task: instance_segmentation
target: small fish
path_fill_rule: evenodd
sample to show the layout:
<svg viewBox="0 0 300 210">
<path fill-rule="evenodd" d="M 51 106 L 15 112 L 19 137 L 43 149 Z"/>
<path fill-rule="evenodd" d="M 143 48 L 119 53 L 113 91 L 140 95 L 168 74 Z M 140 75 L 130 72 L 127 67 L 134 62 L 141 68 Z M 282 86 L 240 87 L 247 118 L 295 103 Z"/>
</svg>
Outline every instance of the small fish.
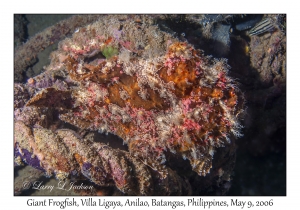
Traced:
<svg viewBox="0 0 300 210">
<path fill-rule="evenodd" d="M 247 33 L 251 36 L 256 35 L 257 35 L 267 32 L 272 31 L 275 27 L 271 19 L 269 18 L 265 18 L 267 19 L 264 19 L 257 24 Z"/>
</svg>

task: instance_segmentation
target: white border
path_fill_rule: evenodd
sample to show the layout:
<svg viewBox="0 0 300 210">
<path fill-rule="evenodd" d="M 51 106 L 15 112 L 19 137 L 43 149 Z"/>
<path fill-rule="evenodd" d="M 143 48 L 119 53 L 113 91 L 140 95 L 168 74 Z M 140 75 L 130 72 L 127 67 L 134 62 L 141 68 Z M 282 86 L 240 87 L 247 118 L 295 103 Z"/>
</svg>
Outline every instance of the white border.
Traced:
<svg viewBox="0 0 300 210">
<path fill-rule="evenodd" d="M 287 13 L 287 66 L 288 70 L 287 77 L 287 168 L 287 196 L 275 197 L 204 197 L 204 199 L 229 200 L 235 198 L 242 200 L 250 201 L 274 199 L 274 205 L 272 209 L 288 207 L 292 208 L 298 206 L 299 182 L 298 176 L 300 171 L 298 166 L 299 150 L 299 105 L 300 87 L 296 86 L 299 84 L 299 47 L 299 24 L 298 5 L 290 3 L 286 1 L 271 0 L 229 1 L 220 0 L 206 1 L 160 1 L 156 0 L 146 1 L 122 1 L 118 0 L 110 1 L 61 1 L 56 0 L 46 1 L 14 0 L 16 1 L 4 1 L 1 5 L 1 25 L 0 35 L 1 65 L 0 70 L 2 74 L 0 83 L 1 97 L 1 138 L 1 172 L 2 182 L 0 182 L 0 192 L 1 198 L 0 205 L 5 209 L 12 206 L 27 209 L 31 208 L 26 205 L 27 200 L 31 197 L 13 197 L 13 178 L 12 151 L 13 119 L 13 14 L 18 13 L 183 13 Z M 165 199 L 181 200 L 188 199 L 188 197 L 158 197 Z M 125 200 L 129 197 L 107 197 L 107 199 L 114 200 Z M 45 197 L 45 199 L 54 198 L 52 199 L 64 200 L 64 197 Z M 35 197 L 33 198 L 41 201 L 44 197 Z M 193 209 L 202 209 L 200 206 Z M 132 201 L 137 197 L 131 197 Z M 144 199 L 150 199 L 153 197 L 148 197 Z M 78 200 L 82 197 L 75 197 Z"/>
</svg>

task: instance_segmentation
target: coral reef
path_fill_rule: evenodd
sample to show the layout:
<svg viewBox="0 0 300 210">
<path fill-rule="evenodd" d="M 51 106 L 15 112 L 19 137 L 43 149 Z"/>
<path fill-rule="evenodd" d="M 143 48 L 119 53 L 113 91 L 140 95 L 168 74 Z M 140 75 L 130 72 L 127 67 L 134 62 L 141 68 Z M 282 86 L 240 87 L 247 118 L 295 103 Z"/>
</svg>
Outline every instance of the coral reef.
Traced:
<svg viewBox="0 0 300 210">
<path fill-rule="evenodd" d="M 73 33 L 76 29 L 92 22 L 99 18 L 99 15 L 87 15 L 83 16 L 77 15 L 73 16 L 60 22 L 55 25 L 48 28 L 44 31 L 37 34 L 24 44 L 22 45 L 18 45 L 15 50 L 14 59 L 14 80 L 18 82 L 22 81 L 23 77 L 22 74 L 27 68 L 35 63 L 38 52 L 43 50 L 50 45 L 57 41 L 60 41 L 68 35 Z M 14 18 L 19 19 L 20 16 L 16 15 Z M 18 29 L 15 31 L 17 32 L 20 30 Z"/>
<path fill-rule="evenodd" d="M 269 87 L 273 85 L 273 84 L 277 85 L 285 83 L 286 73 L 286 64 L 285 59 L 286 61 L 285 54 L 286 38 L 283 32 L 279 31 L 275 31 L 274 33 L 270 34 L 266 34 L 262 36 L 252 36 L 250 44 L 251 51 L 250 55 L 251 59 L 251 64 L 254 68 L 258 70 L 260 83 L 265 87 Z"/>
<path fill-rule="evenodd" d="M 153 191 L 153 183 L 157 183 L 155 179 L 151 175 L 149 169 L 138 159 L 132 156 L 127 152 L 119 150 L 115 150 L 104 144 L 95 143 L 87 139 L 81 139 L 74 131 L 67 129 L 58 129 L 55 133 L 47 129 L 39 128 L 35 128 L 32 130 L 21 121 L 15 122 L 15 155 L 16 159 L 20 158 L 28 164 L 38 169 L 45 170 L 46 174 L 50 175 L 54 173 L 57 179 L 62 180 L 72 174 L 79 174 L 79 172 L 95 183 L 101 186 L 109 186 L 114 185 L 123 192 L 130 195 L 146 195 L 155 194 Z M 173 194 L 187 194 L 191 186 L 183 180 L 174 172 L 168 168 L 168 177 L 163 182 L 158 192 L 163 195 Z"/>
<path fill-rule="evenodd" d="M 249 36 L 247 31 L 242 31 L 235 35 L 231 34 L 231 49 L 228 58 L 228 62 L 231 67 L 230 75 L 238 79 L 240 83 L 240 87 L 243 91 L 247 102 L 247 108 L 243 123 L 245 128 L 243 130 L 244 137 L 236 142 L 238 146 L 234 180 L 229 195 L 286 195 L 286 102 L 286 52 L 285 15 L 279 14 L 261 15 L 262 20 L 269 18 L 278 21 L 272 30 L 257 35 Z"/>
<path fill-rule="evenodd" d="M 137 17 L 108 15 L 101 17 L 98 21 L 77 30 L 72 36 L 60 42 L 58 50 L 51 53 L 51 63 L 42 74 L 30 79 L 25 85 L 15 83 L 15 152 L 16 162 L 23 161 L 36 168 L 41 168 L 49 175 L 55 174 L 58 179 L 64 179 L 74 174 L 80 174 L 102 187 L 113 185 L 125 194 L 134 195 L 170 195 L 191 194 L 192 188 L 190 183 L 168 162 L 173 157 L 182 157 L 185 163 L 188 159 L 191 168 L 203 183 L 198 192 L 203 192 L 216 182 L 230 181 L 230 173 L 234 159 L 234 138 L 242 136 L 239 119 L 243 111 L 244 101 L 243 96 L 237 87 L 236 82 L 227 75 L 229 67 L 226 60 L 210 58 L 187 42 L 183 42 L 169 34 L 158 29 L 152 16 L 141 16 Z M 109 147 L 108 145 L 85 139 L 75 131 L 110 133 L 120 136 L 128 147 L 129 152 Z M 65 123 L 73 126 L 73 131 L 64 127 Z"/>
<path fill-rule="evenodd" d="M 253 127 L 263 126 L 265 128 L 259 133 L 254 135 L 249 133 L 249 136 L 253 136 L 252 141 L 249 145 L 249 148 L 254 155 L 261 155 L 266 151 L 273 147 L 276 148 L 273 141 L 277 133 L 284 133 L 286 128 L 286 40 L 285 31 L 281 28 L 286 24 L 282 24 L 283 15 L 266 15 L 266 18 L 277 20 L 274 31 L 257 36 L 251 36 L 250 47 L 250 57 L 251 65 L 255 70 L 257 74 L 255 83 L 252 85 L 258 89 L 250 89 L 245 95 L 247 101 L 254 103 L 256 114 L 251 106 L 248 113 L 252 113 L 249 118 L 256 121 L 256 123 Z M 264 139 L 264 141 L 258 141 L 258 139 Z M 256 145 L 260 144 L 259 149 Z"/>
</svg>

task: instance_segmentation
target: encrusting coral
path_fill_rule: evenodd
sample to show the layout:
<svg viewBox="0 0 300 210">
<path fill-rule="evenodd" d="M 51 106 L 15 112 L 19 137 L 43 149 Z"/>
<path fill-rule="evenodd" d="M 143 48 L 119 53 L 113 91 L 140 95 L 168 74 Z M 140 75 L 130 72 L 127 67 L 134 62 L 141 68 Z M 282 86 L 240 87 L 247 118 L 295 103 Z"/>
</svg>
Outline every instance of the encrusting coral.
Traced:
<svg viewBox="0 0 300 210">
<path fill-rule="evenodd" d="M 19 46 L 15 49 L 14 58 L 14 80 L 20 82 L 23 78 L 22 74 L 27 68 L 35 63 L 37 58 L 37 54 L 44 49 L 55 42 L 62 40 L 64 38 L 77 28 L 93 22 L 98 19 L 102 15 L 87 15 L 83 16 L 75 15 L 67 19 L 63 20 L 54 26 L 49 27 L 43 32 L 37 34 L 29 40 L 24 44 Z"/>
<path fill-rule="evenodd" d="M 68 177 L 69 175 L 78 176 L 79 172 L 95 183 L 101 186 L 111 186 L 115 185 L 120 190 L 130 195 L 147 195 L 154 194 L 154 183 L 157 182 L 148 169 L 138 158 L 133 157 L 127 152 L 119 150 L 115 150 L 105 144 L 97 143 L 93 142 L 88 139 L 83 139 L 73 131 L 69 129 L 60 129 L 55 132 L 42 128 L 34 128 L 32 130 L 21 121 L 15 123 L 15 140 L 16 144 L 15 151 L 16 160 L 20 158 L 27 163 L 36 168 L 45 171 L 47 175 L 55 174 L 58 179 L 62 180 Z M 163 182 L 163 187 L 159 191 L 160 194 L 187 194 L 190 189 L 190 185 L 183 180 L 172 170 L 168 168 L 168 177 Z"/>
<path fill-rule="evenodd" d="M 170 152 L 189 160 L 193 170 L 200 176 L 206 176 L 213 166 L 213 158 L 217 148 L 232 144 L 229 138 L 241 136 L 239 118 L 243 110 L 244 100 L 233 79 L 227 76 L 228 66 L 225 60 L 218 60 L 204 55 L 202 51 L 196 49 L 189 43 L 180 41 L 156 27 L 151 17 L 144 16 L 138 21 L 120 16 L 107 16 L 92 24 L 82 28 L 66 39 L 59 43 L 59 49 L 51 54 L 51 63 L 43 74 L 36 77 L 27 86 L 30 97 L 25 107 L 18 108 L 15 112 L 16 126 L 15 143 L 21 159 L 30 162 L 24 151 L 37 156 L 39 166 L 49 173 L 55 173 L 58 178 L 66 178 L 72 171 L 77 170 L 96 184 L 103 185 L 115 184 L 122 192 L 130 194 L 151 194 L 151 171 L 157 172 L 160 180 L 182 179 L 166 165 L 166 154 Z M 75 133 L 65 129 L 51 131 L 45 126 L 36 127 L 21 117 L 27 108 L 52 111 L 57 114 L 60 120 L 83 130 L 111 133 L 121 137 L 128 146 L 129 153 L 120 150 L 116 151 L 105 145 L 80 139 Z M 138 190 L 131 187 L 137 179 Z M 182 190 L 188 191 L 188 187 L 181 184 Z M 38 82 L 48 78 L 51 82 Z M 35 84 L 49 84 L 44 86 Z M 24 99 L 19 103 L 24 104 Z M 133 167 L 133 171 L 128 170 Z"/>
</svg>

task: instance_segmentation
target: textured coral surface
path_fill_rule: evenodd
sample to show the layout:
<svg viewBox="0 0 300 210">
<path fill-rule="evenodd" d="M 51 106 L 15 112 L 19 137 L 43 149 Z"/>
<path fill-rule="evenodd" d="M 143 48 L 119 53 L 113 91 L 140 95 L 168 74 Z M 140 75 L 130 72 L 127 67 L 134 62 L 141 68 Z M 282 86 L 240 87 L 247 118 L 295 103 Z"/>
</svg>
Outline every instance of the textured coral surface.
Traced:
<svg viewBox="0 0 300 210">
<path fill-rule="evenodd" d="M 51 54 L 51 62 L 45 72 L 29 80 L 25 85 L 15 83 L 15 134 L 16 162 L 22 160 L 36 168 L 42 168 L 48 175 L 55 174 L 57 178 L 63 180 L 75 173 L 80 174 L 99 186 L 115 186 L 124 193 L 138 195 L 165 194 L 190 194 L 192 187 L 184 178 L 184 174 L 179 175 L 169 161 L 173 157 L 182 157 L 199 176 L 210 180 L 216 175 L 230 181 L 229 174 L 220 167 L 227 164 L 228 172 L 232 169 L 229 162 L 217 163 L 213 158 L 228 160 L 233 158 L 234 138 L 241 136 L 240 116 L 243 111 L 244 100 L 234 80 L 227 75 L 229 67 L 226 60 L 209 57 L 186 41 L 181 41 L 170 34 L 162 31 L 154 24 L 154 19 L 149 16 L 142 16 L 138 19 L 112 15 L 103 17 L 94 23 L 78 29 L 72 36 L 60 42 L 58 49 Z M 121 137 L 129 152 L 112 148 L 105 144 L 84 138 L 76 132 L 91 132 L 110 133 Z"/>
</svg>

